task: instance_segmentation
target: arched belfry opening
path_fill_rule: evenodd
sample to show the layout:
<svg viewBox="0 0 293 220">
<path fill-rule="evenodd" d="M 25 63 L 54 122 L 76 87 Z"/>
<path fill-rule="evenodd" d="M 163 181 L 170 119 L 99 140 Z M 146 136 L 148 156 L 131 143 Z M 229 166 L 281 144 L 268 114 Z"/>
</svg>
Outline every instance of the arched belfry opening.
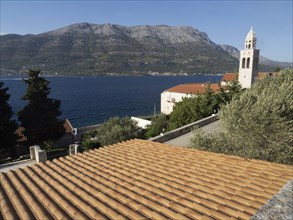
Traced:
<svg viewBox="0 0 293 220">
<path fill-rule="evenodd" d="M 245 58 L 242 58 L 242 68 L 245 68 Z"/>
<path fill-rule="evenodd" d="M 250 68 L 250 58 L 247 58 L 246 64 L 246 68 Z"/>
</svg>

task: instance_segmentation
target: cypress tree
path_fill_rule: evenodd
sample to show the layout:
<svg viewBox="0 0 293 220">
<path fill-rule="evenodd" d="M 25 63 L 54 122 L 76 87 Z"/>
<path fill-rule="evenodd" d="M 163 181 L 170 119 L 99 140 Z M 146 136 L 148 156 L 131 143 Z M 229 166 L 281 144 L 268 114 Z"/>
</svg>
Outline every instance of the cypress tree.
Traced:
<svg viewBox="0 0 293 220">
<path fill-rule="evenodd" d="M 17 140 L 18 136 L 15 133 L 16 130 L 18 126 L 15 120 L 11 119 L 13 114 L 11 107 L 8 103 L 10 96 L 11 95 L 7 94 L 8 88 L 5 88 L 3 82 L 0 82 L 0 155 L 4 155 L 5 152 L 11 154 L 12 147 L 13 147 L 17 144 Z"/>
<path fill-rule="evenodd" d="M 25 129 L 23 133 L 27 138 L 28 144 L 37 144 L 41 145 L 47 141 L 51 141 L 59 139 L 64 133 L 64 127 L 63 125 L 64 121 L 57 118 L 61 115 L 60 106 L 60 100 L 53 99 L 47 97 L 50 93 L 49 82 L 45 79 L 39 76 L 41 70 L 29 70 L 29 78 L 25 82 L 28 86 L 25 95 L 21 98 L 29 103 L 18 113 L 18 118 L 21 123 L 21 126 Z"/>
</svg>

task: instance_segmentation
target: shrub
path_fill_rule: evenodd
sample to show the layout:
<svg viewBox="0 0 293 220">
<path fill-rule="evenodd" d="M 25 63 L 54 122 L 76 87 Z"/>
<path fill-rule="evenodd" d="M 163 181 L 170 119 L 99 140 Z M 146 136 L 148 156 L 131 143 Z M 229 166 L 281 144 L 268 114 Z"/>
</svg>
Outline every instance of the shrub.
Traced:
<svg viewBox="0 0 293 220">
<path fill-rule="evenodd" d="M 90 146 L 90 141 L 87 141 L 87 139 L 92 138 L 96 139 L 96 142 L 100 144 L 102 146 L 109 145 L 128 140 L 136 138 L 143 138 L 143 130 L 137 126 L 137 123 L 133 121 L 130 117 L 124 117 L 122 118 L 116 117 L 112 118 L 111 118 L 100 126 L 97 130 L 92 132 L 88 137 L 86 137 L 83 143 L 88 143 Z"/>
<path fill-rule="evenodd" d="M 152 119 L 151 125 L 148 125 L 146 129 L 146 133 L 145 134 L 146 138 L 150 138 L 158 135 L 163 132 L 167 130 L 168 124 L 168 116 L 164 114 L 160 114 Z"/>
<path fill-rule="evenodd" d="M 82 146 L 83 150 L 91 150 L 89 149 L 99 148 L 101 144 L 100 144 L 98 140 L 93 138 L 87 138 L 89 139 L 84 139 L 82 143 Z"/>
</svg>

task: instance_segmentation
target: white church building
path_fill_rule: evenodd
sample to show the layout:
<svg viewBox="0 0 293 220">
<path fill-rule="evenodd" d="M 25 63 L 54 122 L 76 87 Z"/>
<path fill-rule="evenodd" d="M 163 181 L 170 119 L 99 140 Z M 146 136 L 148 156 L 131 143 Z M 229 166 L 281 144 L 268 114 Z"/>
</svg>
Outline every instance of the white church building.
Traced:
<svg viewBox="0 0 293 220">
<path fill-rule="evenodd" d="M 214 84 L 200 83 L 190 83 L 188 84 L 181 84 L 168 89 L 161 93 L 161 113 L 168 114 L 172 112 L 174 108 L 176 103 L 182 101 L 183 98 L 190 98 L 197 95 L 201 95 L 205 93 L 207 87 L 210 85 L 210 88 L 214 91 L 216 91 L 220 89 L 219 84 L 213 83 Z"/>
<path fill-rule="evenodd" d="M 240 53 L 239 66 L 238 80 L 242 88 L 250 88 L 253 83 L 258 76 L 259 51 L 256 47 L 256 37 L 255 33 L 252 28 L 251 28 L 245 40 L 245 44 L 244 49 Z M 166 90 L 161 93 L 161 113 L 170 114 L 173 110 L 176 103 L 182 101 L 183 98 L 188 98 L 194 96 L 203 94 L 208 84 L 196 83 L 192 83 L 188 84 L 183 84 L 170 88 Z M 237 80 L 237 74 L 229 73 L 224 74 L 219 87 L 219 84 L 210 84 L 212 90 L 217 91 L 223 86 L 226 86 L 228 82 L 233 80 Z"/>
</svg>

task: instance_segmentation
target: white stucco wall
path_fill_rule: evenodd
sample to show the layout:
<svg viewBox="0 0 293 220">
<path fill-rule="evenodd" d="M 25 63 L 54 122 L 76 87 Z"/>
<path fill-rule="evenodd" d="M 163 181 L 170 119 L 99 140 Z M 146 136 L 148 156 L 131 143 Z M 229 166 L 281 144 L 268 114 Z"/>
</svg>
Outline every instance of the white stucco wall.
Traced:
<svg viewBox="0 0 293 220">
<path fill-rule="evenodd" d="M 250 88 L 251 86 L 254 82 L 258 72 L 258 66 L 259 50 L 254 49 L 252 50 L 242 50 L 240 56 L 239 67 L 239 71 L 238 80 L 242 88 Z M 246 62 L 243 69 L 242 61 L 243 63 L 243 58 L 245 58 Z M 249 64 L 249 68 L 247 68 L 247 61 L 248 57 L 250 61 Z"/>
<path fill-rule="evenodd" d="M 221 81 L 220 84 L 222 86 L 226 86 L 230 84 L 231 84 L 231 82 Z"/>
<path fill-rule="evenodd" d="M 135 117 L 131 117 L 131 119 L 136 122 L 137 122 L 137 126 L 142 128 L 145 129 L 147 125 L 150 125 L 151 123 L 151 121 L 149 120 L 144 119 Z"/>
<path fill-rule="evenodd" d="M 180 93 L 165 91 L 161 93 L 161 113 L 168 114 L 169 114 L 173 111 L 175 104 L 176 103 L 182 101 L 183 98 L 185 97 L 189 97 L 193 96 L 190 94 Z"/>
</svg>

